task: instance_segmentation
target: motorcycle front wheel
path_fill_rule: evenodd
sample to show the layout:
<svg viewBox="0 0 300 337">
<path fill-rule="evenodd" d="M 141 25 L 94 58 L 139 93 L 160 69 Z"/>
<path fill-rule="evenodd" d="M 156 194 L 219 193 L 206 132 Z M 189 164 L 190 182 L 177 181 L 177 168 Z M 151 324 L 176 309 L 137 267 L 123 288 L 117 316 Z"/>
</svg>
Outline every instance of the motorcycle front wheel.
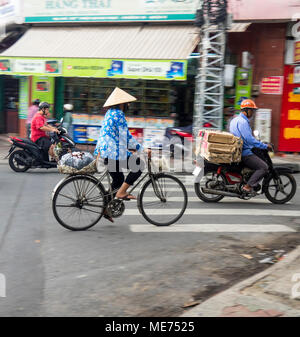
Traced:
<svg viewBox="0 0 300 337">
<path fill-rule="evenodd" d="M 21 161 L 24 160 L 25 160 L 27 156 L 26 152 L 22 150 L 16 150 L 10 155 L 9 160 L 9 164 L 12 170 L 13 170 L 16 172 L 24 172 L 28 170 L 29 168 L 29 166 L 28 166 Z"/>
<path fill-rule="evenodd" d="M 286 203 L 292 199 L 296 193 L 297 185 L 295 178 L 291 174 L 287 173 L 279 173 L 277 178 L 270 176 L 267 180 L 265 184 L 265 194 L 268 200 L 275 204 L 282 204 Z"/>
</svg>

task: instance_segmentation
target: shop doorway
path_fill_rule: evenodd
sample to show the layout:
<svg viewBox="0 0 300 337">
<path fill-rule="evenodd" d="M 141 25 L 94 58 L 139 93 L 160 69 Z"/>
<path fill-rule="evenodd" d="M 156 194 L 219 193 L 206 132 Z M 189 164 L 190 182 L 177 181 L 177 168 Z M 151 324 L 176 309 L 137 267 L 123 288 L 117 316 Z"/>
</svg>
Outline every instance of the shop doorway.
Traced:
<svg viewBox="0 0 300 337">
<path fill-rule="evenodd" d="M 5 120 L 5 124 L 6 128 L 5 133 L 19 133 L 19 120 L 18 116 L 19 98 L 19 79 L 14 78 L 10 76 L 5 76 L 3 84 L 3 90 L 4 96 L 3 103 L 4 101 L 3 109 Z"/>
</svg>

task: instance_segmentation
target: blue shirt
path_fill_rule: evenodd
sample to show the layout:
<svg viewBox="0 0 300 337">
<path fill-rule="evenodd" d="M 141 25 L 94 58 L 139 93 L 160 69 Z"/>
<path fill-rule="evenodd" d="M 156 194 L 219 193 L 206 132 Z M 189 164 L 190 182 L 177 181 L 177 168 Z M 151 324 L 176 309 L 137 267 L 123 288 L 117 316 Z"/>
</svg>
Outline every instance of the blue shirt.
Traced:
<svg viewBox="0 0 300 337">
<path fill-rule="evenodd" d="M 94 155 L 98 155 L 99 152 L 102 158 L 106 158 L 116 160 L 126 160 L 132 153 L 127 149 L 136 150 L 140 150 L 141 146 L 134 137 L 130 134 L 126 120 L 124 114 L 121 110 L 112 108 L 107 111 L 104 119 L 102 125 L 99 137 L 94 153 Z"/>
<path fill-rule="evenodd" d="M 230 131 L 234 136 L 242 138 L 243 142 L 242 156 L 246 156 L 253 155 L 252 148 L 256 147 L 257 148 L 263 149 L 267 149 L 268 146 L 259 141 L 252 135 L 252 131 L 250 126 L 249 119 L 242 113 L 240 113 L 237 117 L 233 118 L 231 122 L 230 123 Z"/>
</svg>

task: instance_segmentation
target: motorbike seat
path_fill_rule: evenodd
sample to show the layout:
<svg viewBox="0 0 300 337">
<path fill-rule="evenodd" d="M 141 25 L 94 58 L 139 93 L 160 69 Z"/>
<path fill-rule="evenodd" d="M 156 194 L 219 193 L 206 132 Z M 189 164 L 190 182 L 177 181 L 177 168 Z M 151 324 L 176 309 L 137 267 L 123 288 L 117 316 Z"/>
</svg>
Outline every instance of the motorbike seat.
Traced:
<svg viewBox="0 0 300 337">
<path fill-rule="evenodd" d="M 18 139 L 22 140 L 23 143 L 35 146 L 36 147 L 39 149 L 41 148 L 35 143 L 29 139 L 27 138 L 20 138 Z"/>
</svg>

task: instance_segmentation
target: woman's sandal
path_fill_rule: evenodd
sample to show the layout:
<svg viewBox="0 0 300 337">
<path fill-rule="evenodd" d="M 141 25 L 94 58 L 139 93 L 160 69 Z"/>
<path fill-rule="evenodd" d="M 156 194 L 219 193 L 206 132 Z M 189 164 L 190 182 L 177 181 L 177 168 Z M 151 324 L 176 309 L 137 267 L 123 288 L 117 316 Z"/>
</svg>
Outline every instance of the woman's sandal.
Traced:
<svg viewBox="0 0 300 337">
<path fill-rule="evenodd" d="M 128 194 L 123 197 L 117 197 L 116 195 L 116 198 L 122 200 L 127 201 L 134 200 L 138 199 L 136 197 L 130 194 Z"/>
</svg>

